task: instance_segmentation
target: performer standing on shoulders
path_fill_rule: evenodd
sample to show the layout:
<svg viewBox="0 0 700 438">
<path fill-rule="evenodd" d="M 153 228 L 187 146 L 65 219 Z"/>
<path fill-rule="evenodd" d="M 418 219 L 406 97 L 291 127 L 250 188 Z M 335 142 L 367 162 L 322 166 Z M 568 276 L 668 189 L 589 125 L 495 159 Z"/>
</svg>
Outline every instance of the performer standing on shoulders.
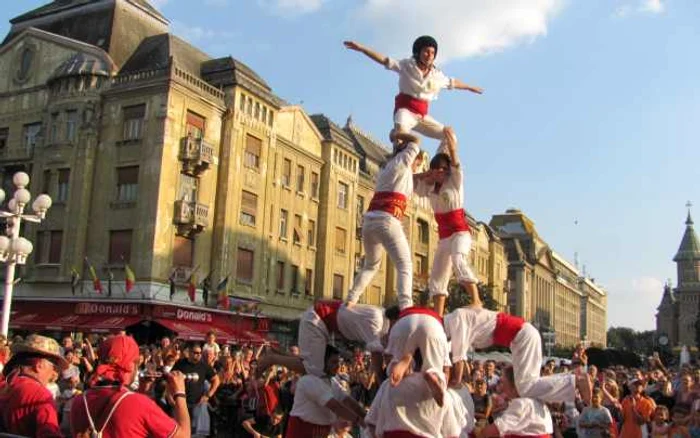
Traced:
<svg viewBox="0 0 700 438">
<path fill-rule="evenodd" d="M 463 174 L 454 143 L 449 142 L 440 146 L 437 153 L 430 162 L 430 171 L 416 175 L 416 194 L 429 198 L 438 225 L 439 241 L 432 266 L 429 282 L 429 291 L 434 303 L 434 309 L 441 317 L 444 312 L 447 288 L 453 269 L 460 285 L 466 289 L 471 297 L 473 306 L 481 305 L 477 286 L 478 280 L 469 265 L 469 255 L 471 247 L 471 234 L 463 206 Z"/>
<path fill-rule="evenodd" d="M 402 309 L 412 306 L 412 264 L 410 247 L 401 222 L 407 207 L 408 199 L 413 194 L 413 175 L 425 158 L 418 146 L 418 138 L 410 134 L 399 134 L 395 136 L 394 152 L 378 175 L 374 195 L 370 203 L 368 211 L 363 215 L 362 236 L 365 249 L 365 256 L 363 266 L 356 276 L 347 298 L 347 307 L 353 306 L 359 299 L 379 268 L 385 250 L 398 272 L 397 290 L 399 306 Z"/>
<path fill-rule="evenodd" d="M 399 61 L 378 53 L 373 50 L 353 41 L 345 41 L 344 45 L 349 49 L 362 53 L 374 61 L 399 74 L 399 94 L 395 97 L 394 118 L 395 130 L 391 133 L 393 142 L 397 133 L 407 133 L 414 129 L 427 137 L 438 139 L 443 143 L 447 141 L 456 143 L 456 137 L 451 127 L 446 127 L 428 114 L 429 102 L 436 99 L 442 88 L 467 90 L 479 94 L 484 91 L 480 88 L 469 85 L 456 78 L 449 78 L 433 64 L 437 55 L 438 47 L 437 41 L 429 36 L 420 36 L 413 44 L 413 56 Z"/>
</svg>

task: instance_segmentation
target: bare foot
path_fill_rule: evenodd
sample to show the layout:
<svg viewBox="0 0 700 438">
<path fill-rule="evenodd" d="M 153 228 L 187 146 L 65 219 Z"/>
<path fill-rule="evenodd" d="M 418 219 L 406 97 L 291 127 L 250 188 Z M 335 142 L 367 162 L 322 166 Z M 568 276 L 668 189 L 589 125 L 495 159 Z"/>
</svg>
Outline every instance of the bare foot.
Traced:
<svg viewBox="0 0 700 438">
<path fill-rule="evenodd" d="M 396 129 L 392 129 L 390 134 L 390 138 L 393 144 L 400 146 L 409 143 L 419 143 L 420 139 L 415 135 L 411 133 L 397 131 Z"/>
<path fill-rule="evenodd" d="M 476 283 L 467 282 L 463 284 L 469 295 L 471 299 L 471 303 L 467 306 L 470 308 L 483 308 L 483 303 L 481 300 L 478 287 Z"/>
<path fill-rule="evenodd" d="M 398 385 L 407 373 L 410 365 L 410 356 L 408 360 L 403 359 L 393 364 L 390 375 L 390 381 L 392 386 L 398 386 Z"/>
<path fill-rule="evenodd" d="M 445 391 L 440 380 L 437 375 L 433 372 L 424 372 L 423 376 L 432 394 L 433 398 L 441 408 L 444 404 L 444 397 Z"/>
</svg>

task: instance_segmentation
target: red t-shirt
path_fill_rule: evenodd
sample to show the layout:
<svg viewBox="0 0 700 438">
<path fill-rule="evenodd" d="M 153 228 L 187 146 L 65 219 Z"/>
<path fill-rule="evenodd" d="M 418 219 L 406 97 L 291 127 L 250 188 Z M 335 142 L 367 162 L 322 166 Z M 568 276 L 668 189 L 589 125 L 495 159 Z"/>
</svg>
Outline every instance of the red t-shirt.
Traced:
<svg viewBox="0 0 700 438">
<path fill-rule="evenodd" d="M 47 388 L 34 378 L 26 376 L 18 376 L 5 386 L 0 394 L 0 430 L 9 433 L 40 438 L 47 438 L 62 437 L 59 425 L 53 397 Z"/>
<path fill-rule="evenodd" d="M 132 438 L 143 437 L 164 438 L 171 437 L 177 431 L 177 423 L 165 414 L 163 410 L 151 399 L 141 393 L 133 393 L 122 400 L 112 416 L 103 432 L 103 438 Z M 87 391 L 86 395 L 91 417 L 97 429 L 101 428 L 112 406 L 118 400 L 115 387 L 97 387 Z M 89 430 L 89 424 L 82 396 L 75 396 L 71 406 L 71 426 L 73 434 Z"/>
</svg>

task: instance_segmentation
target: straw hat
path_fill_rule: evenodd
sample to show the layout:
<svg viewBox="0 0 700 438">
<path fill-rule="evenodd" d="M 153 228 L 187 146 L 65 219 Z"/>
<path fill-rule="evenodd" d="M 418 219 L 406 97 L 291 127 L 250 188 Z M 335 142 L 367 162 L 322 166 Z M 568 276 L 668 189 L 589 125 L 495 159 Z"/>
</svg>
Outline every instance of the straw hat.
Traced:
<svg viewBox="0 0 700 438">
<path fill-rule="evenodd" d="M 45 356 L 49 359 L 54 359 L 61 370 L 67 368 L 69 364 L 61 354 L 59 345 L 57 341 L 51 338 L 39 335 L 30 335 L 22 343 L 13 343 L 11 349 L 14 356 L 23 353 L 31 353 Z"/>
</svg>

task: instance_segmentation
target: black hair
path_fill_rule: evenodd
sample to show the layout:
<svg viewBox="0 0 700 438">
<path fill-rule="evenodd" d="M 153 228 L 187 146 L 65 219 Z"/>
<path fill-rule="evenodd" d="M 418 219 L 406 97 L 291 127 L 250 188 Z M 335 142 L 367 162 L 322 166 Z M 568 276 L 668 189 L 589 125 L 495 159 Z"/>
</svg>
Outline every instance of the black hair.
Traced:
<svg viewBox="0 0 700 438">
<path fill-rule="evenodd" d="M 393 305 L 385 309 L 385 317 L 391 321 L 395 321 L 399 318 L 400 312 L 399 306 L 397 305 Z"/>
<path fill-rule="evenodd" d="M 336 355 L 340 356 L 341 354 L 339 350 L 331 344 L 327 344 L 326 347 L 324 357 L 324 364 L 328 365 L 327 364 L 328 360 L 333 356 Z"/>
<path fill-rule="evenodd" d="M 422 50 L 427 47 L 433 47 L 435 50 L 435 56 L 437 56 L 438 48 L 438 44 L 436 40 L 432 37 L 427 35 L 424 35 L 419 37 L 414 41 L 412 49 L 413 57 L 417 60 Z"/>
<path fill-rule="evenodd" d="M 443 162 L 446 162 L 449 168 L 452 164 L 451 156 L 445 153 L 438 153 L 431 158 L 430 165 L 429 164 L 430 169 L 436 169 L 441 166 L 439 165 Z"/>
</svg>

